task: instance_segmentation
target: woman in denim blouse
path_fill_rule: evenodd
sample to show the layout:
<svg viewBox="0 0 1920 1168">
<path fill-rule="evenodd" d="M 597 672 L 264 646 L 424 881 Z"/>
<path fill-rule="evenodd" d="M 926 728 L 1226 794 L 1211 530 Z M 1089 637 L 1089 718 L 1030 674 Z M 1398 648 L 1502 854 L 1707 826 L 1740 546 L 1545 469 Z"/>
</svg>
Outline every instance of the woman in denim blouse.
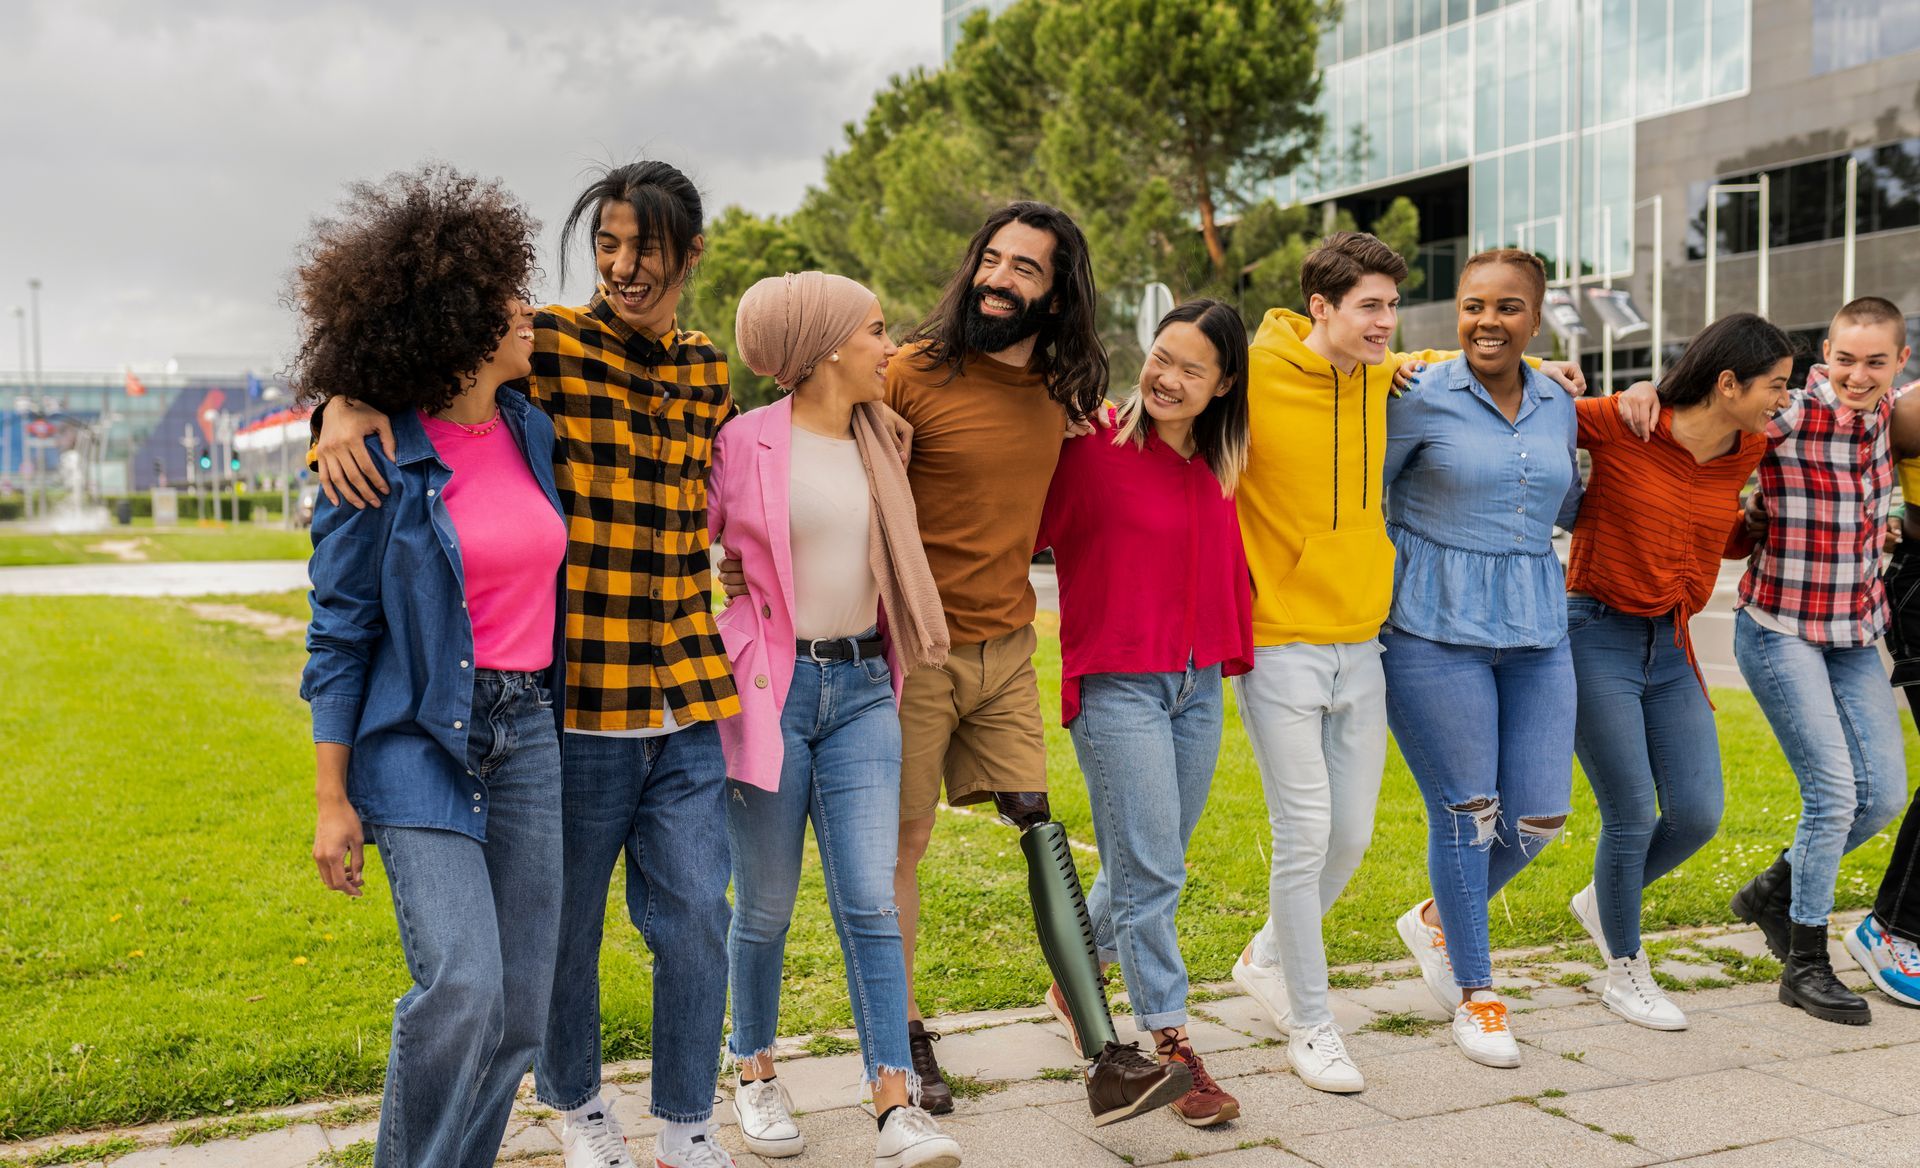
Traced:
<svg viewBox="0 0 1920 1168">
<path fill-rule="evenodd" d="M 1573 401 L 1524 363 L 1524 349 L 1539 329 L 1546 273 L 1532 254 L 1501 248 L 1469 258 L 1456 297 L 1461 357 L 1432 367 L 1388 407 L 1388 445 L 1384 473 L 1388 530 L 1396 549 L 1394 599 L 1382 640 L 1389 723 L 1427 804 L 1432 895 L 1399 918 L 1398 931 L 1420 963 L 1427 986 L 1453 1017 L 1452 1036 L 1468 1058 L 1488 1066 L 1513 1067 L 1520 1063 L 1506 1008 L 1493 993 L 1487 903 L 1563 827 L 1570 805 L 1575 683 L 1567 644 L 1563 573 L 1551 542 L 1554 525 L 1570 526 L 1580 498 Z"/>
<path fill-rule="evenodd" d="M 294 376 L 310 401 L 318 388 L 349 393 L 392 414 L 396 458 L 368 446 L 391 491 L 382 506 L 362 510 L 321 500 L 314 514 L 309 658 L 300 690 L 312 707 L 318 811 L 313 858 L 327 887 L 359 897 L 365 831 L 380 850 L 414 987 L 397 1002 L 375 1160 L 383 1168 L 466 1168 L 494 1162 L 520 1080 L 544 1031 L 557 945 L 562 868 L 559 737 L 554 712 L 562 683 L 564 521 L 552 476 L 553 425 L 506 383 L 530 373 L 533 320 L 522 298 L 532 267 L 534 223 L 503 189 L 438 167 L 354 187 L 340 218 L 319 224 L 294 283 L 304 337 Z"/>
</svg>

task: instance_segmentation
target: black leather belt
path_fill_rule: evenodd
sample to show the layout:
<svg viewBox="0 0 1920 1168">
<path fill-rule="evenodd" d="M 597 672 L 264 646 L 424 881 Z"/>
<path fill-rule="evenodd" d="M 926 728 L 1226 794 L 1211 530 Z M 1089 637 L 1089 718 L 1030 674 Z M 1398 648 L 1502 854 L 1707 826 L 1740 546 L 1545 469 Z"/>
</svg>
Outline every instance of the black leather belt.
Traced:
<svg viewBox="0 0 1920 1168">
<path fill-rule="evenodd" d="M 884 641 L 878 637 L 862 639 L 849 637 L 835 639 L 797 640 L 797 655 L 819 662 L 834 661 L 856 661 L 884 656 Z"/>
</svg>

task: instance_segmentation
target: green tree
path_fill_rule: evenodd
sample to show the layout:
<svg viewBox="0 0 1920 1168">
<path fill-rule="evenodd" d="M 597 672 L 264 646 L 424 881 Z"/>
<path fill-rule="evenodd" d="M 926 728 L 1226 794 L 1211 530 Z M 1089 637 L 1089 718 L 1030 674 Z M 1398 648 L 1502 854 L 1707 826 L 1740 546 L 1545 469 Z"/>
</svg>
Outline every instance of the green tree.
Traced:
<svg viewBox="0 0 1920 1168">
<path fill-rule="evenodd" d="M 759 216 L 731 204 L 707 224 L 705 252 L 685 294 L 682 318 L 708 335 L 728 355 L 731 392 L 744 410 L 773 401 L 780 392 L 771 379 L 755 375 L 739 358 L 735 341 L 735 313 L 741 296 L 761 278 L 820 266 L 792 227 L 780 218 Z"/>
</svg>

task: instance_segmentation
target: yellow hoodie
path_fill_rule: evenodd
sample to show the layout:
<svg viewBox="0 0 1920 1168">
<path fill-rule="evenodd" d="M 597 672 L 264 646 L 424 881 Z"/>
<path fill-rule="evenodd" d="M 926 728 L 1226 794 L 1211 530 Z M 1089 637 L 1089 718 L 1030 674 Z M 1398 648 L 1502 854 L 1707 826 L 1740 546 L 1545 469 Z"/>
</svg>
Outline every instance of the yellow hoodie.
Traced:
<svg viewBox="0 0 1920 1168">
<path fill-rule="evenodd" d="M 1381 479 L 1386 443 L 1386 404 L 1394 372 L 1404 359 L 1439 359 L 1438 353 L 1390 354 L 1384 363 L 1344 374 L 1305 345 L 1312 321 L 1287 309 L 1272 309 L 1264 317 L 1250 351 L 1250 458 L 1235 495 L 1254 588 L 1253 634 L 1256 645 L 1354 643 L 1373 639 L 1389 612 L 1395 551 L 1384 529 Z"/>
</svg>

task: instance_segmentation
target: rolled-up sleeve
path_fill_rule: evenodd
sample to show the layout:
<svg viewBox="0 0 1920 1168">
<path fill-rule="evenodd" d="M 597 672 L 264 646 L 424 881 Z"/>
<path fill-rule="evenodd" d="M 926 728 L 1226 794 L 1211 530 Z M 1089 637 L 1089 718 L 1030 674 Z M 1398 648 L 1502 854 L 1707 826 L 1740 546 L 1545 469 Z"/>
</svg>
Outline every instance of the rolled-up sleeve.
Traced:
<svg viewBox="0 0 1920 1168">
<path fill-rule="evenodd" d="M 331 503 L 322 495 L 317 502 L 312 531 L 315 550 L 309 565 L 311 619 L 307 637 L 308 661 L 303 671 L 300 692 L 311 708 L 314 741 L 354 745 L 373 648 L 385 629 L 381 592 L 381 569 L 395 500 L 389 498 L 383 507 L 360 509 Z"/>
</svg>

